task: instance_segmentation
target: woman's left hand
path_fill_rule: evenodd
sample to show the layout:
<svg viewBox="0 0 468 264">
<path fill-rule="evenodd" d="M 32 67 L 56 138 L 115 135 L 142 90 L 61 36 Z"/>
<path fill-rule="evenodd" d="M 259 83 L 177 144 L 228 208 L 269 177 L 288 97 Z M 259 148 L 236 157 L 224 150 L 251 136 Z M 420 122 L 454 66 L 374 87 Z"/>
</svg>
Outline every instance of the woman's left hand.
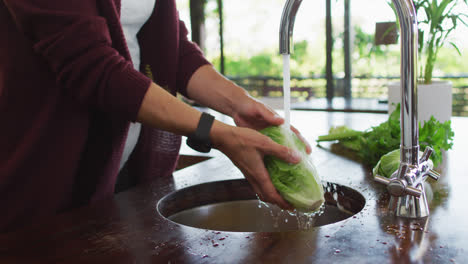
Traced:
<svg viewBox="0 0 468 264">
<path fill-rule="evenodd" d="M 246 127 L 251 128 L 256 130 L 260 130 L 269 126 L 280 125 L 284 123 L 284 119 L 280 116 L 272 109 L 266 105 L 259 101 L 249 96 L 238 104 L 232 116 L 236 125 L 242 127 Z M 291 131 L 293 131 L 306 146 L 306 151 L 309 155 L 312 149 L 310 145 L 295 127 L 291 125 Z"/>
</svg>

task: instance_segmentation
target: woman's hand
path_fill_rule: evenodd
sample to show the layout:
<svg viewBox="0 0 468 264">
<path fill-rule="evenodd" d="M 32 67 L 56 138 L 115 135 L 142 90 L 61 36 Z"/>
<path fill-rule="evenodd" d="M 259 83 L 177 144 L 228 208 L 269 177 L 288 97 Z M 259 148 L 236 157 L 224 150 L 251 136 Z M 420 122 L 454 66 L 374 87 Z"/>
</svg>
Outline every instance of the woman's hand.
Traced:
<svg viewBox="0 0 468 264">
<path fill-rule="evenodd" d="M 237 126 L 251 128 L 256 130 L 260 130 L 269 126 L 276 125 L 280 125 L 284 123 L 284 119 L 278 115 L 275 111 L 264 104 L 253 98 L 247 95 L 244 99 L 236 104 L 237 106 L 232 114 L 232 117 Z M 306 146 L 306 151 L 309 155 L 312 149 L 310 145 L 300 133 L 296 128 L 291 125 L 291 129 Z"/>
<path fill-rule="evenodd" d="M 270 108 L 264 104 L 251 97 L 246 90 L 232 82 L 220 74 L 210 65 L 205 65 L 196 70 L 190 79 L 187 88 L 187 93 L 190 98 L 201 104 L 227 115 L 231 116 L 234 120 L 237 126 L 251 128 L 257 130 L 273 125 L 280 125 L 285 121 Z M 303 141 L 306 146 L 307 153 L 310 154 L 311 150 L 310 144 L 301 136 L 298 130 L 291 126 L 291 130 Z"/>
<path fill-rule="evenodd" d="M 273 185 L 263 160 L 265 155 L 275 156 L 287 162 L 296 163 L 300 162 L 300 156 L 288 148 L 276 143 L 272 139 L 256 131 L 274 125 L 281 125 L 285 120 L 264 104 L 251 97 L 246 90 L 230 81 L 220 74 L 210 65 L 200 67 L 192 76 L 187 87 L 187 93 L 190 98 L 201 104 L 232 117 L 238 127 L 230 126 L 217 121 L 213 125 L 210 136 L 213 146 L 225 154 L 242 172 L 260 198 L 264 201 L 276 204 L 285 209 L 293 208 L 280 196 Z M 291 130 L 305 143 L 307 153 L 311 153 L 311 147 L 295 128 L 291 126 Z"/>
<path fill-rule="evenodd" d="M 211 131 L 210 137 L 214 147 L 218 149 L 226 155 L 241 171 L 261 200 L 267 202 L 277 204 L 280 208 L 291 210 L 292 206 L 281 197 L 273 185 L 267 170 L 264 164 L 263 159 L 265 155 L 272 155 L 290 163 L 298 163 L 301 159 L 299 154 L 292 150 L 275 142 L 268 137 L 251 128 L 229 126 L 216 120 Z"/>
</svg>

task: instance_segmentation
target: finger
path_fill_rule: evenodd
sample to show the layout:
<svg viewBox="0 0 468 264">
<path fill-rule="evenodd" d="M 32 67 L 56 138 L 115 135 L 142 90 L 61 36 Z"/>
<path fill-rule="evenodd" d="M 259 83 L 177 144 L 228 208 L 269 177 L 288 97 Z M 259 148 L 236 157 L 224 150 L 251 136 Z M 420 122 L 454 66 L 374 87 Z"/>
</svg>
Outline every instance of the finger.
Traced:
<svg viewBox="0 0 468 264">
<path fill-rule="evenodd" d="M 249 183 L 253 190 L 256 194 L 258 198 L 262 201 L 265 201 L 265 199 L 261 190 L 258 183 L 253 179 L 252 179 L 249 177 L 245 177 Z"/>
<path fill-rule="evenodd" d="M 287 210 L 292 210 L 293 208 L 288 202 L 283 199 L 274 186 L 268 173 L 268 172 L 264 166 L 260 170 L 257 176 L 254 184 L 255 184 L 254 190 L 256 189 L 260 190 L 257 193 L 261 198 L 262 201 L 267 202 L 278 205 L 281 208 Z"/>
<path fill-rule="evenodd" d="M 255 173 L 253 174 L 257 176 L 254 176 L 247 171 L 242 169 L 241 170 L 247 180 L 259 199 L 264 202 L 271 202 L 266 198 L 264 197 L 264 193 L 262 190 L 261 186 L 262 186 L 261 182 L 270 180 L 268 175 L 267 178 L 263 175 L 263 177 L 262 177 L 261 173 Z"/>
<path fill-rule="evenodd" d="M 292 205 L 285 200 L 284 199 L 282 196 L 278 195 L 279 196 L 278 200 L 279 199 L 277 203 L 276 203 L 280 208 L 284 210 L 288 210 L 291 211 L 295 209 Z"/>
<path fill-rule="evenodd" d="M 306 153 L 309 154 L 313 151 L 312 150 L 311 146 L 308 142 L 301 134 L 298 129 L 297 129 L 293 126 L 290 127 L 290 128 L 305 145 L 306 147 Z"/>
<path fill-rule="evenodd" d="M 297 151 L 280 144 L 277 143 L 270 138 L 262 135 L 263 143 L 260 147 L 263 153 L 263 154 L 268 155 L 274 156 L 286 162 L 295 164 L 300 162 L 302 159 L 301 154 Z"/>
<path fill-rule="evenodd" d="M 275 204 L 282 209 L 287 210 L 292 210 L 295 208 L 285 200 L 284 199 L 275 189 L 274 192 L 269 190 L 265 190 L 265 194 L 263 196 L 268 198 L 266 198 L 270 203 Z"/>
</svg>

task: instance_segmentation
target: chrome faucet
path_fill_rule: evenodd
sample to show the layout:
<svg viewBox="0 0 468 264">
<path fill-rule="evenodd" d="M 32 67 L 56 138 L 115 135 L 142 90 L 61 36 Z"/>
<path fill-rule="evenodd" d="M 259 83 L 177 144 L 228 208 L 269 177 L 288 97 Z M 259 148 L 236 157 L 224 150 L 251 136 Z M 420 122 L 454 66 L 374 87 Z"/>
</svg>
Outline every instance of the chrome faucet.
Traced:
<svg viewBox="0 0 468 264">
<path fill-rule="evenodd" d="M 280 54 L 290 54 L 293 44 L 292 40 L 294 24 L 297 11 L 299 7 L 303 0 L 287 0 L 287 1 L 284 7 L 281 19 L 280 30 L 280 41 L 279 39 L 280 47 Z"/>
<path fill-rule="evenodd" d="M 422 156 L 419 158 L 419 136 L 417 114 L 417 62 L 418 28 L 416 11 L 412 0 L 392 0 L 397 12 L 400 25 L 401 61 L 401 130 L 400 163 L 399 169 L 393 173 L 390 179 L 376 175 L 375 180 L 386 185 L 391 196 L 389 208 L 394 211 L 395 215 L 403 217 L 416 218 L 425 217 L 429 215 L 429 209 L 424 189 L 424 181 L 428 176 L 438 181 L 440 174 L 433 170 L 433 166 L 429 159 L 433 151 L 430 147 L 426 148 Z M 296 13 L 302 1 L 303 0 L 287 0 L 283 10 L 280 28 L 280 54 L 289 54 L 291 50 L 292 40 L 292 35 Z"/>
<path fill-rule="evenodd" d="M 394 212 L 396 216 L 415 218 L 425 217 L 429 215 L 429 209 L 424 188 L 424 181 L 428 176 L 438 181 L 440 174 L 433 170 L 433 166 L 429 159 L 433 151 L 431 147 L 427 147 L 421 157 L 419 157 L 419 135 L 417 113 L 417 69 L 418 31 L 417 16 L 414 5 L 412 0 L 392 0 L 396 10 L 400 22 L 401 48 L 401 130 L 400 163 L 399 169 L 393 173 L 390 179 L 376 175 L 375 180 L 386 185 L 389 192 L 392 195 L 389 206 Z"/>
</svg>

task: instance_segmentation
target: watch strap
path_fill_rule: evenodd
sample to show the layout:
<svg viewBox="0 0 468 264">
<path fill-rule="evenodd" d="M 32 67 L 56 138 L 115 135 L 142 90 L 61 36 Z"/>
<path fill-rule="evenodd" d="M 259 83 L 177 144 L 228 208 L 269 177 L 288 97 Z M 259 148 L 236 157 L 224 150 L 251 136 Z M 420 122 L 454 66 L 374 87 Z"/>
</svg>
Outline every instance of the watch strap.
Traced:
<svg viewBox="0 0 468 264">
<path fill-rule="evenodd" d="M 207 113 L 203 112 L 200 118 L 197 128 L 193 133 L 188 136 L 187 141 L 187 145 L 194 149 L 198 151 L 208 153 L 211 149 L 211 143 L 209 135 L 212 125 L 214 121 L 214 116 Z"/>
</svg>

